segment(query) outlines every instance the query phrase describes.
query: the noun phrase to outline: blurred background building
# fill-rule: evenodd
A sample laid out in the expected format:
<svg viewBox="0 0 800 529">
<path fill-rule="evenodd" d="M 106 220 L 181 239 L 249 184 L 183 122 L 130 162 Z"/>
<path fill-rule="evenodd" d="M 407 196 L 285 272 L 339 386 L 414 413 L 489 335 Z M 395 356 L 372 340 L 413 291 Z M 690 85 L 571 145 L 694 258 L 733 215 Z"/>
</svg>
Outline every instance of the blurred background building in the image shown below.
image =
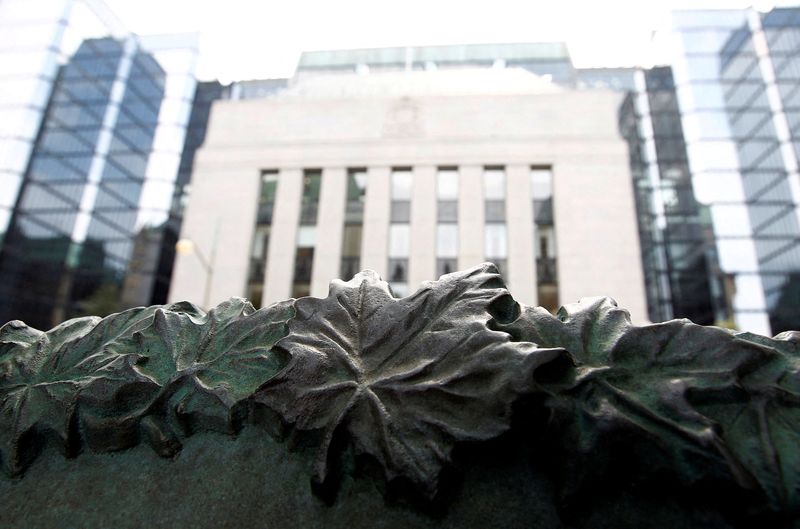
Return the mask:
<svg viewBox="0 0 800 529">
<path fill-rule="evenodd" d="M 670 55 L 670 66 L 634 71 L 632 87 L 620 111 L 620 131 L 629 142 L 632 175 L 635 189 L 650 319 L 657 322 L 676 317 L 687 317 L 698 323 L 716 323 L 768 335 L 800 327 L 800 290 L 797 279 L 800 268 L 800 181 L 797 161 L 800 145 L 800 8 L 777 8 L 763 14 L 755 10 L 698 10 L 673 12 L 665 39 Z M 607 74 L 625 78 L 624 70 Z M 609 81 L 597 78 L 594 86 Z M 613 79 L 618 87 L 627 84 Z"/>
<path fill-rule="evenodd" d="M 195 88 L 194 69 L 197 39 L 191 35 L 138 37 L 127 32 L 101 2 L 62 0 L 36 1 L 4 0 L 0 5 L 0 188 L 0 320 L 18 319 L 45 328 L 71 317 L 166 301 L 179 225 L 182 187 L 190 173 L 178 171 Z"/>
<path fill-rule="evenodd" d="M 564 43 L 475 44 L 303 52 L 292 78 L 195 83 L 196 40 L 191 36 L 138 37 L 129 33 L 99 0 L 0 1 L 0 313 L 0 322 L 17 317 L 43 328 L 69 317 L 185 298 L 207 306 L 233 295 L 245 295 L 258 304 L 299 295 L 324 295 L 329 281 L 368 266 L 382 272 L 398 294 L 411 293 L 421 281 L 485 260 L 497 261 L 517 298 L 551 308 L 590 294 L 614 295 L 641 320 L 661 321 L 680 316 L 769 335 L 800 326 L 800 179 L 797 162 L 800 127 L 800 9 L 675 11 L 662 37 L 670 55 L 663 65 L 650 68 L 575 68 Z M 182 232 L 181 254 L 172 272 L 178 234 Z"/>
<path fill-rule="evenodd" d="M 678 106 L 686 144 L 692 184 L 698 199 L 709 207 L 718 258 L 719 287 L 715 295 L 721 294 L 737 327 L 765 334 L 775 333 L 800 326 L 800 178 L 797 159 L 800 152 L 800 8 L 779 8 L 763 14 L 755 10 L 687 11 L 673 13 L 670 45 Z M 669 192 L 663 195 L 665 208 L 669 208 Z"/>
<path fill-rule="evenodd" d="M 563 44 L 549 44 L 477 45 L 312 52 L 301 56 L 297 75 L 285 89 L 265 98 L 219 101 L 214 105 L 205 142 L 196 155 L 191 197 L 182 233 L 197 252 L 178 256 L 170 298 L 216 303 L 233 294 L 246 296 L 259 306 L 290 297 L 325 296 L 332 277 L 350 278 L 361 268 L 372 268 L 388 280 L 397 296 L 411 294 L 423 281 L 485 261 L 496 262 L 518 300 L 556 310 L 560 300 L 610 292 L 641 321 L 647 316 L 627 147 L 619 134 L 617 112 L 624 94 L 608 89 L 575 90 L 576 74 Z M 205 291 L 198 288 L 214 274 Z"/>
<path fill-rule="evenodd" d="M 754 10 L 697 10 L 673 12 L 665 37 L 670 65 L 643 70 L 605 69 L 583 79 L 586 86 L 612 86 L 630 91 L 620 111 L 620 131 L 629 143 L 650 320 L 659 321 L 682 316 L 704 324 L 716 323 L 768 335 L 800 327 L 800 179 L 797 161 L 800 145 L 800 8 L 777 8 L 765 13 Z"/>
</svg>

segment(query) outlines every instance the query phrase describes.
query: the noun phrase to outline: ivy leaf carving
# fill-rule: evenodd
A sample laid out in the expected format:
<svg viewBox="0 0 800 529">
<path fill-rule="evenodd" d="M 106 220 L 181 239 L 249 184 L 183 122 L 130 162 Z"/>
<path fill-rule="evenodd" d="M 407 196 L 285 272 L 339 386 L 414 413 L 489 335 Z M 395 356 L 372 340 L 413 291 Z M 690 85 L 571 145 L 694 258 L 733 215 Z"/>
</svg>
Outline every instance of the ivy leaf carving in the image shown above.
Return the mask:
<svg viewBox="0 0 800 529">
<path fill-rule="evenodd" d="M 287 321 L 294 315 L 293 302 L 286 301 L 256 311 L 246 299 L 233 298 L 212 309 L 208 313 L 157 309 L 152 320 L 152 325 L 133 334 L 130 339 L 120 342 L 119 350 L 137 350 L 141 356 L 135 367 L 137 372 L 162 388 L 157 406 L 165 405 L 184 430 L 207 429 L 228 432 L 235 428 L 235 418 L 231 415 L 236 405 L 248 397 L 285 365 L 285 358 L 271 352 L 272 345 L 287 334 Z"/>
<path fill-rule="evenodd" d="M 466 440 L 485 440 L 496 436 L 509 428 L 511 406 L 518 396 L 535 391 L 534 370 L 562 355 L 562 349 L 537 349 L 531 344 L 513 344 L 507 334 L 487 328 L 489 306 L 511 300 L 494 265 L 488 264 L 442 277 L 439 281 L 424 283 L 416 293 L 403 299 L 394 299 L 387 285 L 372 271 L 361 272 L 348 282 L 333 280 L 327 299 L 303 298 L 296 301 L 297 316 L 289 323 L 289 335 L 275 346 L 291 355 L 287 366 L 261 388 L 254 399 L 267 405 L 300 430 L 323 432 L 314 469 L 314 480 L 322 484 L 329 474 L 331 444 L 335 436 L 345 435 L 357 454 L 369 454 L 382 466 L 387 481 L 402 476 L 416 484 L 429 498 L 436 494 L 439 472 L 448 461 L 455 442 Z"/>
<path fill-rule="evenodd" d="M 667 467 L 689 483 L 708 477 L 730 479 L 745 489 L 761 488 L 773 509 L 800 508 L 800 459 L 795 452 L 800 443 L 800 358 L 789 342 L 750 335 L 737 335 L 725 329 L 698 326 L 685 319 L 639 327 L 631 325 L 627 314 L 608 298 L 591 298 L 563 308 L 555 318 L 542 309 L 525 307 L 512 322 L 493 322 L 492 326 L 510 333 L 515 339 L 534 342 L 543 347 L 561 345 L 571 354 L 575 368 L 552 388 L 557 394 L 549 404 L 566 418 L 570 439 L 578 440 L 577 452 L 596 461 L 598 448 L 617 430 L 638 432 L 653 446 L 668 454 Z"/>
</svg>

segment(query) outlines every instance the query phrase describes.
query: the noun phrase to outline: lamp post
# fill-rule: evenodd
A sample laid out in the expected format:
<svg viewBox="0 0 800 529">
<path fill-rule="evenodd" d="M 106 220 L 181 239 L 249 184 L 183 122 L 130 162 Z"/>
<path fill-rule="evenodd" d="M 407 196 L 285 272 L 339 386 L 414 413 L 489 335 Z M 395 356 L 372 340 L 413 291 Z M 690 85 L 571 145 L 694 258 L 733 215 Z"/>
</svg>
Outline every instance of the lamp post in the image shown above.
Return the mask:
<svg viewBox="0 0 800 529">
<path fill-rule="evenodd" d="M 206 273 L 206 277 L 203 294 L 203 300 L 202 305 L 205 310 L 209 310 L 209 300 L 211 283 L 213 276 L 214 270 L 213 266 L 215 261 L 217 242 L 218 224 L 216 224 L 209 258 L 207 259 L 203 253 L 191 238 L 182 238 L 177 241 L 175 245 L 176 253 L 180 255 L 194 255 L 203 267 Z"/>
</svg>

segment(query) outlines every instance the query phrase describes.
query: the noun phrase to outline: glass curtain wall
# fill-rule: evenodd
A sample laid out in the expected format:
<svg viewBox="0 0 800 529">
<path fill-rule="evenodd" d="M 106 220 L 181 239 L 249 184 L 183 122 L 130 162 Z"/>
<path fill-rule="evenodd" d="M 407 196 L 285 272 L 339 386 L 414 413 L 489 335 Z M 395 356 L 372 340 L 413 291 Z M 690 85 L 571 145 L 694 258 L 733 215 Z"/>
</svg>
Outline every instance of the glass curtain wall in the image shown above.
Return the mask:
<svg viewBox="0 0 800 529">
<path fill-rule="evenodd" d="M 726 321 L 730 318 L 724 295 L 723 280 L 719 273 L 709 208 L 696 201 L 691 180 L 684 137 L 671 69 L 661 67 L 644 72 L 647 103 L 652 131 L 651 137 L 655 151 L 655 165 L 649 168 L 656 174 L 653 192 L 659 194 L 661 239 L 666 256 L 667 280 L 670 286 L 671 318 L 688 318 L 698 324 L 709 325 Z"/>
<path fill-rule="evenodd" d="M 627 94 L 620 109 L 619 120 L 620 131 L 628 146 L 630 167 L 632 179 L 642 260 L 649 319 L 654 322 L 666 321 L 673 318 L 669 273 L 663 241 L 663 222 L 656 213 L 656 200 L 660 198 L 654 191 L 656 187 L 652 184 L 649 176 L 652 171 L 647 157 L 655 154 L 652 145 L 647 149 L 642 123 L 649 115 L 649 109 L 644 116 L 642 110 L 638 110 L 647 99 L 645 94 L 633 91 Z"/>
<path fill-rule="evenodd" d="M 722 97 L 727 119 L 728 133 L 733 143 L 741 181 L 742 203 L 716 204 L 713 210 L 718 235 L 732 237 L 746 237 L 751 240 L 754 247 L 751 266 L 758 273 L 738 278 L 736 288 L 747 279 L 747 286 L 758 295 L 758 313 L 768 312 L 769 304 L 767 291 L 781 288 L 782 281 L 763 269 L 770 262 L 770 254 L 778 252 L 788 241 L 774 230 L 787 229 L 797 231 L 794 215 L 779 144 L 751 30 L 745 23 L 731 34 L 716 57 L 718 64 L 716 72 L 723 88 Z M 769 235 L 770 231 L 778 237 Z M 788 220 L 790 225 L 783 226 Z"/>
<path fill-rule="evenodd" d="M 406 296 L 409 292 L 408 277 L 408 265 L 410 246 L 410 221 L 411 193 L 413 176 L 411 168 L 393 168 L 391 175 L 391 194 L 388 259 L 388 266 L 389 284 L 395 296 L 400 297 Z"/>
<path fill-rule="evenodd" d="M 347 193 L 345 201 L 345 217 L 343 231 L 340 276 L 343 280 L 349 280 L 360 271 L 360 263 L 365 199 L 367 182 L 367 169 L 348 169 L 347 176 Z"/>
<path fill-rule="evenodd" d="M 17 48 L 4 57 L 19 66 L 29 60 L 27 73 L 3 69 L 4 101 L 12 101 L 26 79 L 38 77 L 36 97 L 47 103 L 37 120 L 32 113 L 27 117 L 37 130 L 25 153 L 19 144 L 11 149 L 25 159 L 21 181 L 4 168 L 2 172 L 3 206 L 12 204 L 10 214 L 0 215 L 5 234 L 0 251 L 0 321 L 17 318 L 44 329 L 68 318 L 88 314 L 106 314 L 132 306 L 151 304 L 158 291 L 165 293 L 169 278 L 159 277 L 165 240 L 162 225 L 168 218 L 194 83 L 194 52 L 190 40 L 163 38 L 152 42 L 127 33 L 104 11 L 97 13 L 89 3 L 49 2 L 36 10 L 33 3 L 13 0 L 0 6 L 4 13 L 39 29 L 24 32 L 33 53 Z M 45 21 L 49 17 L 58 19 L 56 33 Z M 177 231 L 165 244 L 173 247 Z M 2 151 L 10 145 L 2 138 Z"/>
<path fill-rule="evenodd" d="M 798 209 L 800 190 L 797 180 L 797 152 L 792 147 L 792 133 L 788 121 L 792 108 L 791 95 L 797 86 L 796 61 L 797 9 L 777 9 L 763 15 L 753 10 L 739 11 L 680 12 L 673 15 L 673 27 L 680 46 L 674 59 L 676 81 L 695 192 L 700 201 L 710 206 L 726 300 L 738 328 L 769 335 L 797 324 L 797 313 L 785 308 L 787 296 L 791 297 L 800 265 Z"/>
<path fill-rule="evenodd" d="M 294 277 L 293 282 L 292 297 L 297 298 L 310 295 L 311 282 L 314 252 L 316 241 L 316 228 L 318 212 L 322 171 L 319 169 L 305 169 L 303 175 L 303 187 L 299 223 L 297 234 Z"/>
<path fill-rule="evenodd" d="M 536 263 L 536 279 L 538 304 L 553 314 L 559 309 L 559 301 L 556 252 L 556 240 L 554 226 L 553 203 L 553 174 L 550 167 L 532 167 L 530 171 L 530 184 L 533 203 L 534 229 L 534 243 Z"/>
<path fill-rule="evenodd" d="M 437 222 L 436 245 L 436 271 L 437 277 L 454 272 L 458 270 L 458 252 L 459 248 L 458 241 L 459 236 L 458 229 L 458 208 L 459 176 L 457 168 L 444 167 L 437 170 Z"/>
<path fill-rule="evenodd" d="M 494 263 L 502 275 L 506 275 L 507 255 L 506 200 L 506 176 L 504 167 L 485 167 L 483 173 L 484 204 L 485 208 L 484 245 L 484 252 L 486 260 Z"/>
<path fill-rule="evenodd" d="M 230 86 L 226 87 L 215 81 L 197 83 L 191 103 L 191 111 L 186 130 L 184 142 L 167 217 L 163 218 L 165 203 L 150 212 L 157 215 L 161 212 L 162 218 L 153 220 L 150 224 L 157 226 L 156 232 L 161 233 L 160 251 L 150 304 L 166 304 L 175 258 L 175 245 L 179 236 L 182 219 L 189 195 L 191 175 L 193 170 L 195 153 L 204 141 L 208 125 L 211 106 L 215 100 L 230 98 Z M 168 160 L 169 154 L 161 152 L 156 156 Z M 192 80 L 184 77 L 183 84 L 190 85 Z M 166 190 L 162 199 L 166 199 L 169 194 Z M 177 117 L 176 122 L 180 122 L 181 118 Z"/>
<path fill-rule="evenodd" d="M 204 110 L 193 105 L 197 86 L 194 74 L 197 51 L 197 38 L 193 35 L 163 35 L 139 38 L 140 49 L 153 58 L 152 65 L 146 59 L 139 64 L 135 62 L 130 83 L 132 91 L 137 91 L 140 100 L 152 100 L 152 88 L 144 84 L 143 78 L 153 75 L 157 66 L 164 71 L 163 96 L 158 112 L 152 146 L 148 155 L 134 227 L 135 236 L 134 255 L 147 255 L 147 259 L 128 265 L 121 295 L 121 307 L 166 303 L 175 252 L 175 246 L 182 220 L 185 192 L 190 176 L 184 164 L 185 157 L 192 157 L 197 147 L 196 137 L 200 132 L 205 133 L 206 122 L 197 123 Z M 146 234 L 148 241 L 146 246 L 138 243 L 141 234 Z M 194 136 L 187 138 L 190 127 Z M 196 112 L 195 120 L 191 122 L 191 115 Z M 200 90 L 202 97 L 209 97 Z M 199 106 L 209 105 L 201 101 Z M 130 154 L 139 153 L 134 149 Z"/>
<path fill-rule="evenodd" d="M 265 280 L 265 273 L 271 228 L 278 182 L 278 170 L 264 170 L 260 176 L 260 189 L 257 208 L 256 221 L 252 242 L 248 273 L 246 296 L 256 308 L 260 308 L 263 295 L 263 288 Z"/>
<path fill-rule="evenodd" d="M 52 1 L 47 9 L 42 9 L 38 3 L 25 0 L 4 0 L 0 5 L 0 248 L 2 246 L 23 181 L 29 158 L 59 69 L 60 51 L 73 2 L 69 0 Z"/>
<path fill-rule="evenodd" d="M 800 173 L 797 168 L 800 155 L 800 8 L 785 8 L 758 15 L 757 19 L 751 21 L 751 28 L 755 27 L 760 45 L 756 49 L 765 83 L 775 135 L 771 140 L 777 141 L 784 166 L 777 171 L 760 159 L 756 165 L 766 165 L 762 174 L 771 172 L 772 176 L 759 182 L 769 188 L 761 190 L 745 176 L 745 193 L 751 203 L 750 214 L 772 333 L 800 328 Z M 760 174 L 754 167 L 747 167 L 751 174 Z"/>
</svg>

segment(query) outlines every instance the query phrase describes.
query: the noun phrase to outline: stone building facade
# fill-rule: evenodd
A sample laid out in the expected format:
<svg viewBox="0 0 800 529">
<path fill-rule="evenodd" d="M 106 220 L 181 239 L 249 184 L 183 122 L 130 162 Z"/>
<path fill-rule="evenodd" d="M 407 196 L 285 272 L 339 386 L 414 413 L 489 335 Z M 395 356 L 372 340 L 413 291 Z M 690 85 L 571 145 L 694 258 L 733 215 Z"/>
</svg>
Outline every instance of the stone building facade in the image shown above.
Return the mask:
<svg viewBox="0 0 800 529">
<path fill-rule="evenodd" d="M 611 295 L 641 321 L 647 313 L 627 146 L 618 132 L 618 111 L 623 95 L 611 90 L 574 90 L 519 68 L 489 68 L 308 76 L 270 98 L 218 101 L 212 111 L 205 142 L 197 155 L 181 238 L 192 240 L 194 252 L 178 255 L 169 298 L 213 305 L 234 294 L 249 297 L 257 306 L 301 295 L 325 296 L 331 279 L 350 276 L 354 270 L 371 268 L 387 279 L 398 296 L 412 293 L 423 282 L 446 272 L 488 260 L 498 263 L 514 296 L 522 302 L 553 307 L 591 295 Z"/>
</svg>

